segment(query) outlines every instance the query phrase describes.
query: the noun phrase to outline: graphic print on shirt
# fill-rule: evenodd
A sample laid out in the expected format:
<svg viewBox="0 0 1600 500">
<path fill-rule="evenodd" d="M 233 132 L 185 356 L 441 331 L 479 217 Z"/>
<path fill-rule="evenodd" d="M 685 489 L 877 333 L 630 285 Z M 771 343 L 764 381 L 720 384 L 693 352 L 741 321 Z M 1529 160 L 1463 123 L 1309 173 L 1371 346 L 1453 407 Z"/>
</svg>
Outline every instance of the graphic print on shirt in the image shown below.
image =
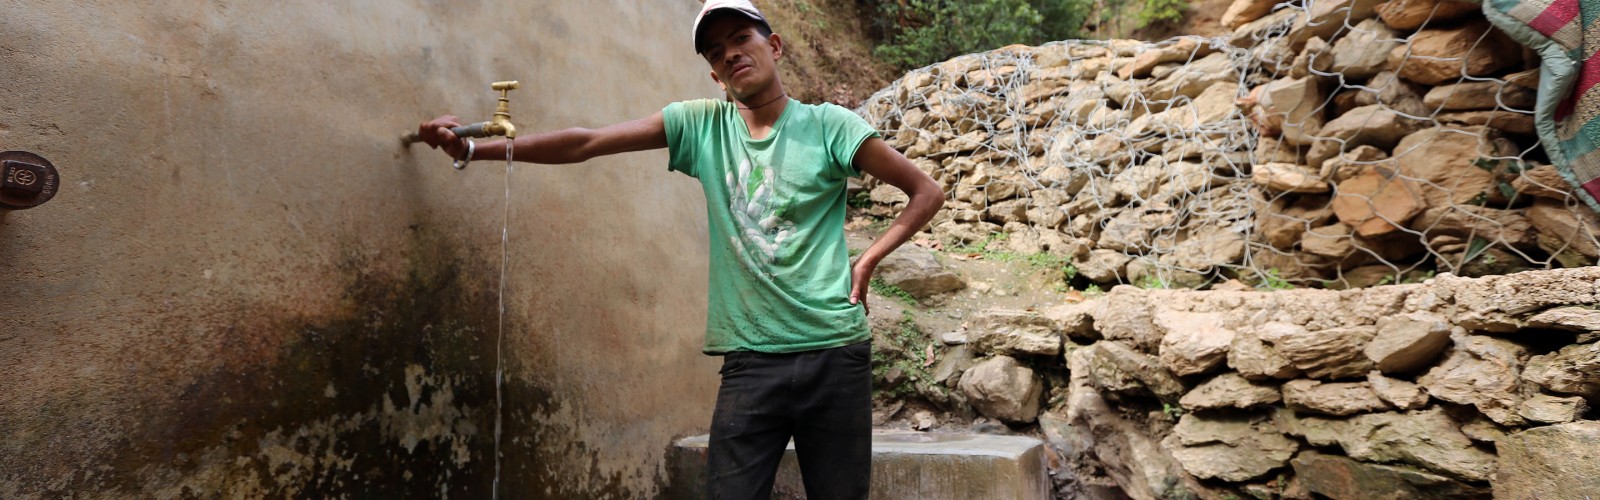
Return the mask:
<svg viewBox="0 0 1600 500">
<path fill-rule="evenodd" d="M 747 157 L 735 169 L 726 171 L 725 180 L 730 201 L 729 207 L 736 225 L 736 234 L 729 237 L 735 249 L 755 262 L 771 264 L 776 262 L 778 253 L 795 229 L 794 223 L 780 216 L 776 188 L 776 175 L 769 169 L 756 169 Z"/>
</svg>

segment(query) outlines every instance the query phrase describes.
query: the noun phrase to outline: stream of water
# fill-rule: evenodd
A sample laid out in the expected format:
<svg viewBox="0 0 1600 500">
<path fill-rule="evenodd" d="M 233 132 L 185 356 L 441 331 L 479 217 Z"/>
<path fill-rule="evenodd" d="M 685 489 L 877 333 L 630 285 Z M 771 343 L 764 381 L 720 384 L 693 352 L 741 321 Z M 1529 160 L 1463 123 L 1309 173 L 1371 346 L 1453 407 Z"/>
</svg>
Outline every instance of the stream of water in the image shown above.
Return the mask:
<svg viewBox="0 0 1600 500">
<path fill-rule="evenodd" d="M 504 185 L 505 197 L 503 209 L 501 238 L 502 254 L 501 270 L 499 282 L 498 317 L 498 328 L 496 341 L 495 398 L 496 402 L 494 432 L 494 476 L 491 496 L 493 500 L 498 500 L 498 486 L 501 470 L 501 458 L 500 445 L 502 434 L 503 402 L 502 396 L 503 376 L 503 338 L 506 308 L 505 303 L 505 293 L 508 262 L 508 229 L 510 216 L 511 194 L 511 178 L 514 170 L 512 142 L 509 138 L 506 142 L 506 168 Z"/>
</svg>

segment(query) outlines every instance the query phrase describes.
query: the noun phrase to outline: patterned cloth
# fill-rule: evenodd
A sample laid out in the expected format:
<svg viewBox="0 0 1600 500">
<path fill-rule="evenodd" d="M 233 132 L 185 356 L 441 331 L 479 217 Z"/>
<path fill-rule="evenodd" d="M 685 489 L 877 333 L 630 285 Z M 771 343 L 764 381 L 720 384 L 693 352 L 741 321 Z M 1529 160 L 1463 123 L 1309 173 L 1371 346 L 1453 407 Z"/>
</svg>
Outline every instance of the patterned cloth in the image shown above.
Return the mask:
<svg viewBox="0 0 1600 500">
<path fill-rule="evenodd" d="M 1577 195 L 1600 213 L 1600 129 L 1600 57 L 1595 53 L 1600 47 L 1600 0 L 1488 0 L 1483 11 L 1491 22 L 1521 43 L 1537 51 L 1543 60 L 1535 114 L 1536 131 L 1553 162 L 1564 178 L 1578 188 Z"/>
</svg>

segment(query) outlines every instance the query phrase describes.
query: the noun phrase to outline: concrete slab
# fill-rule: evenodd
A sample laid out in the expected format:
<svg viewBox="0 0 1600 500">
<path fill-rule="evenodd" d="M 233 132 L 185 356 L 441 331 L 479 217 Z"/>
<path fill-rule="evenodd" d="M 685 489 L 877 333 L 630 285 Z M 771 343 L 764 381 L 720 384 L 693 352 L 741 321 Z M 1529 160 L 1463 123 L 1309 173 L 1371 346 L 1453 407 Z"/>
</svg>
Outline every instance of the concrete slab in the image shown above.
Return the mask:
<svg viewBox="0 0 1600 500">
<path fill-rule="evenodd" d="M 873 499 L 971 499 L 976 498 L 1049 499 L 1050 491 L 1042 441 L 1028 437 L 895 431 L 874 432 L 871 495 Z M 705 499 L 705 464 L 708 435 L 678 439 L 669 455 L 670 478 L 665 497 L 673 499 Z M 774 498 L 806 498 L 792 441 L 779 467 L 774 489 Z"/>
</svg>

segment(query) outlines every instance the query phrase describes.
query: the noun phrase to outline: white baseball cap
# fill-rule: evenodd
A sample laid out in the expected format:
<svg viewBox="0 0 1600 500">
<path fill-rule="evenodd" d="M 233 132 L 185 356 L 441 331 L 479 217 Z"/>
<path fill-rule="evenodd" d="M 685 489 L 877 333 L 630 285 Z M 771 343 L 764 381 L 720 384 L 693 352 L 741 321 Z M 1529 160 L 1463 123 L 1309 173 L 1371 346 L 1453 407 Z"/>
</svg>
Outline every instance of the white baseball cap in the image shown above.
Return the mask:
<svg viewBox="0 0 1600 500">
<path fill-rule="evenodd" d="M 693 31 L 693 41 L 696 53 L 703 53 L 702 35 L 703 21 L 714 11 L 722 9 L 729 9 L 739 13 L 761 24 L 768 31 L 772 30 L 766 19 L 749 0 L 707 0 L 694 22 Z"/>
</svg>

